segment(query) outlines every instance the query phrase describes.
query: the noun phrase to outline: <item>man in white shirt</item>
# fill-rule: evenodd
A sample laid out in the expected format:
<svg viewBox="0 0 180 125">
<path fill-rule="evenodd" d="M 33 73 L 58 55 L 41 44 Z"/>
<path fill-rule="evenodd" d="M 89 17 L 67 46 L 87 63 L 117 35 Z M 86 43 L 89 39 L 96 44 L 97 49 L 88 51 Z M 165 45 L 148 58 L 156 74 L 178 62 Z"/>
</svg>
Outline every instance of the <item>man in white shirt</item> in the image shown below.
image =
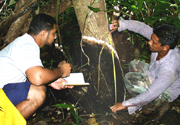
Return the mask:
<svg viewBox="0 0 180 125">
<path fill-rule="evenodd" d="M 64 77 L 69 76 L 70 72 L 71 72 L 71 68 L 70 64 L 64 61 L 60 62 L 57 68 L 51 70 L 43 67 L 43 65 L 40 59 L 40 48 L 46 45 L 51 45 L 57 37 L 56 34 L 57 29 L 56 28 L 56 22 L 54 18 L 48 15 L 44 14 L 39 14 L 34 17 L 29 27 L 28 33 L 27 33 L 20 37 L 16 39 L 2 50 L 0 52 L 0 88 L 4 88 L 3 89 L 7 96 L 20 112 L 25 119 L 26 119 L 36 111 L 36 109 L 42 105 L 45 99 L 46 95 L 46 89 L 45 84 L 47 84 L 55 89 L 59 90 L 67 88 L 71 88 L 74 86 L 63 86 L 61 82 L 67 82 L 60 77 Z"/>
</svg>

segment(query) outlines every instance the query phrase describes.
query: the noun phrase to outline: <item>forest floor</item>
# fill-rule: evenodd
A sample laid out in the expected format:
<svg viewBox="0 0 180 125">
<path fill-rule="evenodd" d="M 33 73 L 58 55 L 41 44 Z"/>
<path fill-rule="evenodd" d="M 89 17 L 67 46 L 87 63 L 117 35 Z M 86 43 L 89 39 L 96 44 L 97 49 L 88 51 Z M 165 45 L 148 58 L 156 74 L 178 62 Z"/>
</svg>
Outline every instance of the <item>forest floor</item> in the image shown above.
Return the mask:
<svg viewBox="0 0 180 125">
<path fill-rule="evenodd" d="M 172 103 L 171 104 L 170 109 L 159 119 L 155 121 L 151 118 L 157 114 L 153 115 L 145 116 L 140 113 L 141 114 L 135 115 L 129 115 L 127 109 L 125 110 L 120 111 L 115 114 L 110 112 L 111 113 L 103 114 L 89 114 L 84 110 L 82 104 L 80 107 L 76 106 L 78 113 L 78 118 L 81 118 L 81 122 L 77 124 L 77 122 L 73 116 L 73 114 L 65 108 L 60 108 L 53 105 L 55 105 L 52 98 L 56 98 L 51 96 L 46 101 L 44 105 L 39 108 L 35 114 L 28 119 L 27 120 L 27 125 L 179 125 L 180 123 L 180 119 L 179 121 L 180 115 L 180 98 L 179 98 Z M 67 100 L 62 99 L 64 100 L 57 100 L 57 102 L 55 103 L 62 104 L 66 104 L 73 105 Z"/>
</svg>

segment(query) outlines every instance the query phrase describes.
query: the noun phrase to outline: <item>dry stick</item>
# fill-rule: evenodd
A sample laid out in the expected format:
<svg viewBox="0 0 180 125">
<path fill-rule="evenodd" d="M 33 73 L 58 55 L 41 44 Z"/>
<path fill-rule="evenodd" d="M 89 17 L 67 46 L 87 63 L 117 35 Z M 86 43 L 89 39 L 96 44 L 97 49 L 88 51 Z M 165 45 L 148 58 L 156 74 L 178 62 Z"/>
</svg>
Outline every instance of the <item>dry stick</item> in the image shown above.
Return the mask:
<svg viewBox="0 0 180 125">
<path fill-rule="evenodd" d="M 64 118 L 64 112 L 62 107 L 61 109 L 62 113 L 62 117 L 64 120 L 65 116 Z"/>
<path fill-rule="evenodd" d="M 55 103 L 57 103 L 57 99 L 56 98 L 51 90 L 51 89 L 50 87 L 50 92 L 52 95 L 55 101 Z"/>
<path fill-rule="evenodd" d="M 71 116 L 71 113 L 69 112 L 68 111 L 67 116 L 64 123 L 67 123 Z"/>
<path fill-rule="evenodd" d="M 84 57 L 85 55 L 88 60 L 87 64 L 90 65 L 90 59 L 89 58 L 84 51 L 82 45 L 82 37 L 81 40 L 80 44 L 81 50 L 84 55 Z M 81 66 L 82 64 L 82 55 L 81 57 Z M 82 68 L 81 69 L 82 71 Z"/>
<path fill-rule="evenodd" d="M 3 5 L 0 10 L 0 13 L 2 11 L 4 6 L 5 6 L 7 0 L 5 0 Z"/>
<path fill-rule="evenodd" d="M 60 46 L 62 43 L 60 32 L 58 21 L 59 12 L 60 0 L 57 0 L 56 13 L 56 25 L 58 32 L 58 38 L 56 40 L 56 44 L 57 42 Z M 59 39 L 59 40 L 58 41 L 58 39 Z"/>
<path fill-rule="evenodd" d="M 84 51 L 83 47 L 81 46 L 83 46 L 82 43 L 83 39 L 82 41 L 83 37 L 82 39 L 83 36 L 81 36 L 81 40 L 80 45 L 82 53 L 81 54 L 83 53 L 84 55 L 84 57 L 85 55 L 88 60 L 87 64 L 90 65 L 90 59 Z M 86 26 L 87 21 L 89 13 L 89 11 L 86 17 L 86 20 L 84 26 L 83 33 L 81 34 L 85 34 L 84 33 Z M 82 54 L 81 56 L 81 66 L 82 64 Z M 82 71 L 82 68 L 81 69 Z"/>
<path fill-rule="evenodd" d="M 143 18 L 144 21 L 145 19 L 144 15 L 141 9 L 140 12 Z"/>
<path fill-rule="evenodd" d="M 56 39 L 56 43 L 58 43 L 58 47 L 60 45 L 62 45 L 62 41 L 60 33 L 60 28 L 59 27 L 58 20 L 59 12 L 60 0 L 57 0 L 56 13 L 56 25 L 58 33 L 58 38 Z M 68 61 L 70 64 L 71 62 L 73 72 L 75 72 L 74 65 L 73 67 L 74 64 L 73 63 L 69 58 L 62 48 L 61 47 L 60 52 L 62 52 L 65 57 Z M 59 39 L 59 40 L 58 41 L 58 39 Z"/>
</svg>

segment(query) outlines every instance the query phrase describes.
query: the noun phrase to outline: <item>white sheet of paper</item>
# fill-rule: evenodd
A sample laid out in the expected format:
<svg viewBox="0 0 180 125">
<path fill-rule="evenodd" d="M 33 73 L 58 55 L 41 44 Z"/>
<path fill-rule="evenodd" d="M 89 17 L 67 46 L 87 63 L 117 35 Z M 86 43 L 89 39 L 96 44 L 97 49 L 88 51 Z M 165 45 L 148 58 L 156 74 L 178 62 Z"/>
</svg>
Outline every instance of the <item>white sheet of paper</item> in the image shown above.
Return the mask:
<svg viewBox="0 0 180 125">
<path fill-rule="evenodd" d="M 64 79 L 68 82 L 67 83 L 63 83 L 63 85 L 69 85 L 76 86 L 85 85 L 89 85 L 89 83 L 85 83 L 84 77 L 83 73 L 79 72 L 81 73 L 70 73 L 70 76 L 63 78 Z"/>
</svg>

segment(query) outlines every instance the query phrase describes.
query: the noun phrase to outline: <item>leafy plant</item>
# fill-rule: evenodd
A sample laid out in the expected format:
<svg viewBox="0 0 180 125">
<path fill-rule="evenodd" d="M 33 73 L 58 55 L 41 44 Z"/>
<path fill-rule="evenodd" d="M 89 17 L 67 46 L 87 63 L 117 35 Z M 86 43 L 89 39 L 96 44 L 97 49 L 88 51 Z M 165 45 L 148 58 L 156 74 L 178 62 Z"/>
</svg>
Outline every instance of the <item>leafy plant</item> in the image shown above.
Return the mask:
<svg viewBox="0 0 180 125">
<path fill-rule="evenodd" d="M 125 17 L 129 16 L 126 14 L 130 14 L 129 19 L 137 20 L 145 23 L 151 26 L 151 27 L 155 27 L 157 25 L 165 23 L 173 24 L 175 26 L 180 30 L 180 4 L 179 0 L 114 0 L 110 1 L 106 0 L 107 6 L 108 4 L 107 8 L 109 9 L 113 7 L 112 5 L 116 6 L 117 5 L 119 6 L 121 14 L 121 17 Z M 141 45 L 140 45 L 142 52 L 140 57 L 141 61 L 143 59 L 147 61 L 145 62 L 148 62 L 150 55 L 150 53 L 144 51 L 148 50 L 147 42 L 147 40 L 141 36 L 136 34 L 135 34 L 139 39 Z M 134 44 L 133 35 L 129 36 L 129 41 L 133 44 Z"/>
<path fill-rule="evenodd" d="M 55 105 L 56 107 L 65 108 L 70 111 L 70 112 L 76 120 L 77 123 L 79 123 L 83 120 L 78 116 L 78 112 L 75 106 L 66 104 L 57 104 Z"/>
</svg>

